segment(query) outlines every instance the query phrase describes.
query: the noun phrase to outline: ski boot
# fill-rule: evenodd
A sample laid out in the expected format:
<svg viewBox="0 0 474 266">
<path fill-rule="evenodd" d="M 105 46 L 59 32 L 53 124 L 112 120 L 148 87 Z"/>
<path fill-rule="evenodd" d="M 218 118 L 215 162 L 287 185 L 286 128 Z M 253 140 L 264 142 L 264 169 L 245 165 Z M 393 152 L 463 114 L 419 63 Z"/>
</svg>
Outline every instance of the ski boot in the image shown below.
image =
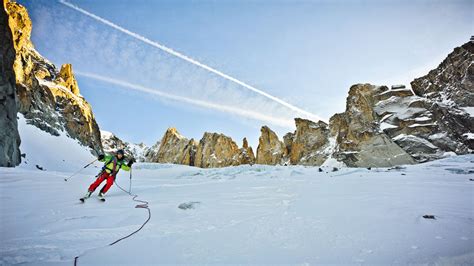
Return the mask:
<svg viewBox="0 0 474 266">
<path fill-rule="evenodd" d="M 87 199 L 91 196 L 92 192 L 93 191 L 89 191 L 83 196 L 85 197 L 80 198 L 80 201 L 84 203 L 86 199 Z"/>
<path fill-rule="evenodd" d="M 103 201 L 104 202 L 105 202 L 105 198 L 104 195 L 105 197 L 104 193 L 100 192 L 98 195 L 99 200 Z"/>
</svg>

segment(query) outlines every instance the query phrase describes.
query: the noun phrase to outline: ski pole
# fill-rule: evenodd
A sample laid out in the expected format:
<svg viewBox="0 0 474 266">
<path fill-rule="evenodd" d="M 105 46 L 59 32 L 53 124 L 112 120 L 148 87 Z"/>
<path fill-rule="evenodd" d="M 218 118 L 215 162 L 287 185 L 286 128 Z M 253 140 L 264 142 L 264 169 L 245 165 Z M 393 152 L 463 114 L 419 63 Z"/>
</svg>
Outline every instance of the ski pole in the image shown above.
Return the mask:
<svg viewBox="0 0 474 266">
<path fill-rule="evenodd" d="M 129 190 L 129 194 L 131 194 L 131 190 L 132 176 L 132 168 L 130 168 L 130 175 Z"/>
<path fill-rule="evenodd" d="M 76 172 L 74 173 L 70 176 L 64 179 L 64 181 L 68 181 L 68 179 L 69 179 L 81 172 L 81 171 L 89 166 L 98 160 L 99 159 L 96 159 L 86 165 L 82 168 Z"/>
</svg>

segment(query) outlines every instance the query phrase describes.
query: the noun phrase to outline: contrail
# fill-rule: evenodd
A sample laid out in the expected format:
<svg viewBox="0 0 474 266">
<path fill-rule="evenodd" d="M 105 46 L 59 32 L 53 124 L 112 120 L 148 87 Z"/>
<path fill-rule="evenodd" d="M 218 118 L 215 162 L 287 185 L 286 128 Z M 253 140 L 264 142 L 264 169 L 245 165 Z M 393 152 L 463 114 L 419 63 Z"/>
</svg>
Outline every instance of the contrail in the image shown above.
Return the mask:
<svg viewBox="0 0 474 266">
<path fill-rule="evenodd" d="M 189 57 L 163 45 L 153 41 L 143 36 L 128 30 L 110 21 L 100 17 L 64 0 L 59 0 L 60 3 L 64 5 L 90 17 L 111 27 L 137 39 L 152 46 L 162 50 L 168 53 L 197 66 L 233 82 L 242 86 L 252 91 L 268 98 L 279 103 L 288 108 L 301 114 L 303 114 L 310 118 L 314 120 L 325 120 L 316 115 L 301 109 L 282 100 L 265 92 L 254 87 L 239 80 L 213 68 L 206 65 L 194 59 Z"/>
<path fill-rule="evenodd" d="M 291 119 L 277 118 L 252 111 L 232 107 L 208 102 L 200 100 L 193 99 L 186 97 L 169 94 L 152 88 L 130 83 L 129 82 L 120 80 L 113 78 L 85 72 L 79 71 L 75 71 L 75 74 L 81 76 L 105 82 L 123 87 L 150 94 L 157 95 L 161 97 L 173 100 L 187 103 L 202 107 L 208 108 L 233 114 L 257 120 L 271 123 L 275 125 L 281 126 L 287 128 L 293 128 L 295 122 Z"/>
</svg>

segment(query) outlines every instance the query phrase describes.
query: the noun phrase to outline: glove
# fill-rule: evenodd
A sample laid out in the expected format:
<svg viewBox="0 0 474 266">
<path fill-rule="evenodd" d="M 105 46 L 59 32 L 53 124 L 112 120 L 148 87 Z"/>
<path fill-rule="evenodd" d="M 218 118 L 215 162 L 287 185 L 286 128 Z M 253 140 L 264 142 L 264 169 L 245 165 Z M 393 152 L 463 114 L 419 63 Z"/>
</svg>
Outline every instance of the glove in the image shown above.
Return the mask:
<svg viewBox="0 0 474 266">
<path fill-rule="evenodd" d="M 132 166 L 135 161 L 135 159 L 133 158 L 131 158 L 128 163 L 127 166 L 130 167 Z"/>
<path fill-rule="evenodd" d="M 106 157 L 102 154 L 101 154 L 99 155 L 98 156 L 98 160 L 101 160 L 105 158 Z"/>
</svg>

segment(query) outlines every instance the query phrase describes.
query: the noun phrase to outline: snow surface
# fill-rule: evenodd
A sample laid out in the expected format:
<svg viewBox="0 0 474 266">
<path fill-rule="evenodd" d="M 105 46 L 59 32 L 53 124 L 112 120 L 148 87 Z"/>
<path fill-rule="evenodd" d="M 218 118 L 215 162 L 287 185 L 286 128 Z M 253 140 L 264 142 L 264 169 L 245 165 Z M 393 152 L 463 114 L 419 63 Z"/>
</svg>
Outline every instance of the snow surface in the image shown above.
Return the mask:
<svg viewBox="0 0 474 266">
<path fill-rule="evenodd" d="M 442 133 L 438 133 L 430 135 L 428 138 L 431 140 L 441 139 L 446 138 L 448 137 L 446 132 L 440 132 Z"/>
<path fill-rule="evenodd" d="M 112 132 L 111 132 L 103 130 L 100 130 L 101 136 L 101 138 L 104 138 L 109 139 L 115 136 L 114 135 Z"/>
<path fill-rule="evenodd" d="M 323 168 L 325 167 L 331 169 L 335 167 L 338 168 L 342 168 L 347 166 L 342 162 L 338 160 L 332 156 L 337 145 L 335 137 L 330 137 L 328 146 L 323 150 L 323 154 L 327 154 L 330 155 L 326 160 L 321 166 Z"/>
<path fill-rule="evenodd" d="M 385 122 L 382 122 L 380 125 L 380 130 L 382 131 L 386 129 L 397 128 L 399 127 Z"/>
<path fill-rule="evenodd" d="M 387 114 L 385 115 L 384 116 L 381 120 L 380 118 L 380 122 L 384 122 L 387 118 L 391 117 L 393 114 Z"/>
<path fill-rule="evenodd" d="M 141 143 L 139 144 L 129 143 L 127 142 L 129 150 L 131 151 L 135 158 L 139 159 L 144 160 L 145 156 L 145 153 L 151 148 L 148 148 L 145 144 Z"/>
<path fill-rule="evenodd" d="M 395 141 L 406 141 L 422 143 L 424 145 L 432 149 L 439 149 L 429 141 L 428 140 L 412 135 L 400 134 L 393 138 L 391 138 Z"/>
<path fill-rule="evenodd" d="M 421 117 L 417 117 L 413 120 L 421 122 L 426 121 L 432 120 L 431 119 L 430 117 L 422 116 Z"/>
<path fill-rule="evenodd" d="M 20 151 L 26 155 L 22 160 L 20 168 L 33 169 L 37 170 L 36 165 L 46 170 L 69 171 L 74 170 L 90 162 L 95 159 L 91 153 L 89 148 L 83 146 L 76 140 L 69 138 L 65 132 L 60 132 L 61 136 L 54 136 L 43 131 L 32 125 L 26 123 L 24 116 L 20 113 L 18 113 L 18 128 L 21 140 Z"/>
<path fill-rule="evenodd" d="M 79 168 L 75 166 L 65 170 L 65 165 L 86 165 L 91 158 L 88 152 L 80 153 L 80 145 L 64 136 L 54 137 L 42 132 L 29 132 L 36 128 L 21 123 L 20 133 L 23 138 L 22 148 L 26 149 L 30 163 L 40 160 L 49 170 L 41 171 L 26 165 L 16 168 L 0 168 L 0 237 L 0 265 L 72 265 L 75 256 L 80 255 L 77 265 L 236 264 L 391 264 L 471 264 L 474 260 L 474 182 L 468 179 L 474 178 L 474 155 L 455 156 L 424 164 L 393 168 L 362 169 L 342 168 L 334 172 L 327 166 L 319 173 L 318 167 L 249 165 L 215 169 L 203 169 L 179 165 L 140 163 L 133 168 L 132 192 L 138 194 L 139 198 L 150 202 L 151 220 L 141 231 L 131 237 L 112 246 L 107 245 L 139 228 L 148 216 L 146 210 L 135 208 L 136 203 L 115 185 L 106 195 L 107 200 L 104 204 L 93 197 L 83 204 L 78 201 L 94 178 L 101 164 L 88 168 L 65 183 L 63 179 Z M 116 180 L 123 188 L 129 188 L 129 172 L 120 172 Z M 426 214 L 435 215 L 435 220 L 423 219 Z M 63 145 L 52 145 L 51 140 Z"/>
<path fill-rule="evenodd" d="M 474 107 L 462 107 L 461 109 L 463 110 L 471 116 L 469 117 L 474 117 Z"/>
<path fill-rule="evenodd" d="M 474 133 L 470 132 L 463 134 L 463 136 L 470 140 L 473 139 L 474 139 Z"/>
<path fill-rule="evenodd" d="M 139 233 L 113 246 L 108 244 L 138 228 L 147 217 L 146 210 L 134 208 L 135 204 L 128 195 L 113 186 L 104 204 L 92 197 L 84 205 L 78 202 L 97 170 L 89 169 L 66 183 L 62 179 L 69 173 L 0 168 L 1 220 L 0 264 L 56 265 L 71 265 L 75 256 L 85 254 L 79 258 L 79 265 L 133 265 L 167 263 L 214 263 L 301 264 L 306 263 L 379 264 L 434 263 L 472 262 L 474 258 L 473 202 L 473 183 L 469 179 L 474 155 L 453 157 L 430 163 L 397 170 L 344 168 L 336 172 L 318 172 L 316 167 L 252 166 L 241 166 L 222 169 L 202 169 L 178 165 L 138 164 L 133 173 L 133 192 L 151 203 L 152 220 Z M 116 181 L 124 187 L 128 187 L 129 176 L 122 172 Z M 178 205 L 193 202 L 194 208 L 182 210 Z M 426 214 L 436 215 L 437 220 L 426 220 L 421 217 Z"/>
<path fill-rule="evenodd" d="M 416 123 L 414 124 L 407 126 L 411 128 L 416 127 L 421 127 L 432 126 L 436 126 L 436 125 L 435 123 L 431 123 L 425 124 Z"/>
</svg>

